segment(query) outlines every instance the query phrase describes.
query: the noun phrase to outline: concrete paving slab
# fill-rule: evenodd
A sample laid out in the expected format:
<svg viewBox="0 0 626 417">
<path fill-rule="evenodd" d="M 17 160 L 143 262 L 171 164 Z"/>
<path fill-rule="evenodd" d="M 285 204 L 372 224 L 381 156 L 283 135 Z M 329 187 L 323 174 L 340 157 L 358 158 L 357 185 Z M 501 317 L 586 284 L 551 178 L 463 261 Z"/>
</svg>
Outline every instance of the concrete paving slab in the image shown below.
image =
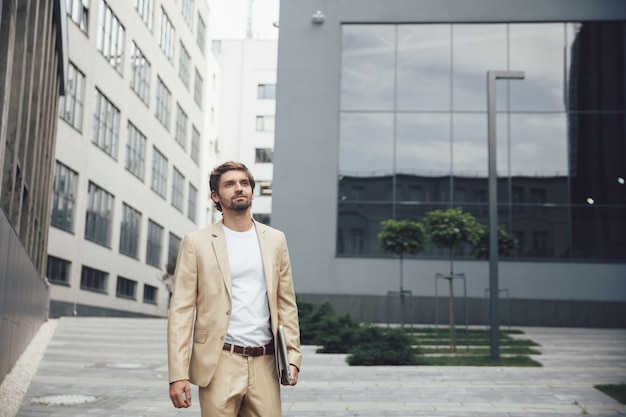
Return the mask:
<svg viewBox="0 0 626 417">
<path fill-rule="evenodd" d="M 303 346 L 304 359 L 298 387 L 282 387 L 283 417 L 327 416 L 334 417 L 353 416 L 374 417 L 447 416 L 518 417 L 626 415 L 626 407 L 592 387 L 596 384 L 626 383 L 626 329 L 519 328 L 526 333 L 522 336 L 539 343 L 541 354 L 533 357 L 545 366 L 538 368 L 486 367 L 351 367 L 345 362 L 346 354 L 317 354 L 314 346 Z M 165 329 L 165 319 L 93 318 L 68 317 L 59 320 L 17 413 L 10 415 L 0 413 L 0 417 L 110 416 L 129 417 L 160 417 L 199 416 L 197 389 L 193 390 L 193 407 L 179 411 L 171 405 L 168 395 Z"/>
</svg>

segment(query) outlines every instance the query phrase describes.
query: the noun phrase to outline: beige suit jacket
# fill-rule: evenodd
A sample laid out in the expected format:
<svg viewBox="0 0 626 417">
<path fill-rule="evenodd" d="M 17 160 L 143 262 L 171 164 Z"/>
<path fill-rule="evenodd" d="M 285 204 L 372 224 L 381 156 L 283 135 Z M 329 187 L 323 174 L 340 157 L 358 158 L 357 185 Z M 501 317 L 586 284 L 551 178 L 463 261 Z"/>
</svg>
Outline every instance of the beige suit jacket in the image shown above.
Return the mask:
<svg viewBox="0 0 626 417">
<path fill-rule="evenodd" d="M 232 296 L 230 267 L 222 221 L 208 228 L 192 232 L 184 237 L 179 253 L 174 278 L 174 289 L 170 305 L 167 333 L 169 382 L 187 379 L 193 384 L 203 387 L 209 384 L 215 372 L 229 326 Z M 300 348 L 298 315 L 288 250 L 284 233 L 255 221 L 263 262 L 271 321 L 271 327 L 276 344 L 278 324 L 282 324 L 285 330 L 289 361 L 300 369 L 302 357 Z"/>
</svg>

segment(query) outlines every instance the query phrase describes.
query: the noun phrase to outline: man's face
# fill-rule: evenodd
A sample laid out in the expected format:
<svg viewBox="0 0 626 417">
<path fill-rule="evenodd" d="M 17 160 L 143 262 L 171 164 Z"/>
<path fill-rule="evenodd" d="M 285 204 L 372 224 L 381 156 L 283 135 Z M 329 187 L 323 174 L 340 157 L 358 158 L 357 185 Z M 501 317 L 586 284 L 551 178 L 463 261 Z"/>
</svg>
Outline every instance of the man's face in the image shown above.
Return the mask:
<svg viewBox="0 0 626 417">
<path fill-rule="evenodd" d="M 211 191 L 211 197 L 214 202 L 219 202 L 223 211 L 229 210 L 232 211 L 244 211 L 251 207 L 253 197 L 253 193 L 250 181 L 248 176 L 245 172 L 237 170 L 231 170 L 221 175 L 219 185 L 219 193 L 215 191 Z"/>
</svg>

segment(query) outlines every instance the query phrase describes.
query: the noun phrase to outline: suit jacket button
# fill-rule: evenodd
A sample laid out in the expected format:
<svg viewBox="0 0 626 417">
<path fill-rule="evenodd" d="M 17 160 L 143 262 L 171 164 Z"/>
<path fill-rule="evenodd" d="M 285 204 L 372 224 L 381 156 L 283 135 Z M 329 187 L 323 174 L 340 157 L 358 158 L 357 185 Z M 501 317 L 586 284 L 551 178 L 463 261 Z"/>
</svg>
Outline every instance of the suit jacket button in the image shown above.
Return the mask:
<svg viewBox="0 0 626 417">
<path fill-rule="evenodd" d="M 227 310 L 226 313 L 226 315 L 230 315 L 231 312 L 229 311 L 231 310 Z"/>
</svg>

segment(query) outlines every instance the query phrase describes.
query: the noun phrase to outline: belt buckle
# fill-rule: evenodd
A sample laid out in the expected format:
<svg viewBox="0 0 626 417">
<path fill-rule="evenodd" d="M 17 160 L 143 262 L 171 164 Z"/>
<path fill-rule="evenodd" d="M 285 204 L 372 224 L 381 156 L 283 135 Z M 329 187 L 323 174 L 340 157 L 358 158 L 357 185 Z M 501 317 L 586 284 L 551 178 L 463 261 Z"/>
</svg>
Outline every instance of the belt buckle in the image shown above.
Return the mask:
<svg viewBox="0 0 626 417">
<path fill-rule="evenodd" d="M 242 352 L 242 356 L 246 357 L 250 356 L 250 355 L 246 353 L 246 351 L 247 347 L 245 346 L 243 346 Z"/>
</svg>

